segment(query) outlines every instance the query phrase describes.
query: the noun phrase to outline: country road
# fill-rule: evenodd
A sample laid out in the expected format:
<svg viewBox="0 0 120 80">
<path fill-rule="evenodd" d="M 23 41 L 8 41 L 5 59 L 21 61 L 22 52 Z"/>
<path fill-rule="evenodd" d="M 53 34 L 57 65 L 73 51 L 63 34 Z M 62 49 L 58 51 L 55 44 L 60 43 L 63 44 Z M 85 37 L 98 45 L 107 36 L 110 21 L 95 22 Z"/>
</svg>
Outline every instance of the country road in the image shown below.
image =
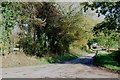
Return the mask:
<svg viewBox="0 0 120 80">
<path fill-rule="evenodd" d="M 97 68 L 92 65 L 93 61 L 92 56 L 93 58 L 94 54 L 88 54 L 88 55 L 81 57 L 77 59 L 72 60 L 59 63 L 53 64 L 45 64 L 34 66 L 19 67 L 13 68 L 3 68 L 2 71 L 2 77 L 5 78 L 118 78 L 118 74 L 117 74 L 110 72 L 105 71 Z"/>
</svg>

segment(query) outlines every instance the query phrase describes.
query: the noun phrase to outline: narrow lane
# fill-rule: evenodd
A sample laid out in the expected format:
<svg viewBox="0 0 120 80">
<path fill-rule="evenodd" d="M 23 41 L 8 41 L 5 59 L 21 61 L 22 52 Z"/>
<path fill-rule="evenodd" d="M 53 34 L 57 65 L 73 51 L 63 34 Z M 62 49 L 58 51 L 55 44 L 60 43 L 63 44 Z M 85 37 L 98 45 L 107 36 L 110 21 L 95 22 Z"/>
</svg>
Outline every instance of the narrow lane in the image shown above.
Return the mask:
<svg viewBox="0 0 120 80">
<path fill-rule="evenodd" d="M 93 58 L 95 55 L 95 53 L 90 53 L 90 54 L 80 57 L 76 59 L 71 60 L 62 62 L 59 63 L 62 64 L 83 64 L 88 65 L 90 65 L 88 66 L 93 65 Z"/>
<path fill-rule="evenodd" d="M 93 58 L 94 54 L 88 54 L 88 55 L 80 57 L 80 58 L 72 60 L 59 63 L 55 64 L 45 64 L 34 66 L 19 67 L 13 68 L 3 68 L 2 71 L 2 77 L 5 78 L 118 78 L 118 74 L 112 73 L 113 72 L 109 72 L 102 70 L 101 70 L 93 66 L 92 65 L 93 61 L 92 56 Z"/>
</svg>

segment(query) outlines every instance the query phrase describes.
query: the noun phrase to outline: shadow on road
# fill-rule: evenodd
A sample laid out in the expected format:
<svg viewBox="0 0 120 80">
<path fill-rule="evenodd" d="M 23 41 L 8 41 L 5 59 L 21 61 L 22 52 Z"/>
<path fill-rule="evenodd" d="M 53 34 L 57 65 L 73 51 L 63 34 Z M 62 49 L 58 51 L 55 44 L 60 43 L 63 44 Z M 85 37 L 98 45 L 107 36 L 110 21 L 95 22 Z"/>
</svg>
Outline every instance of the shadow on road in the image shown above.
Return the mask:
<svg viewBox="0 0 120 80">
<path fill-rule="evenodd" d="M 75 59 L 67 61 L 61 62 L 58 63 L 60 64 L 80 64 L 89 65 L 93 65 L 93 55 L 92 57 L 90 56 L 85 56 Z"/>
</svg>

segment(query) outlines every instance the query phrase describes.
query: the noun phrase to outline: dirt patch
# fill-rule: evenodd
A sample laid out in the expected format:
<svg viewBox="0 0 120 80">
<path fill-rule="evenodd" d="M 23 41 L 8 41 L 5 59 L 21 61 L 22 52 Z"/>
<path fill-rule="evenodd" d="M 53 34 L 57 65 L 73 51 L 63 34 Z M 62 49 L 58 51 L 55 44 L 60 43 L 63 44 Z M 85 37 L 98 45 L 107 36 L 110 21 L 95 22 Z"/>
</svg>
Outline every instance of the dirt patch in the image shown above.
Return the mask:
<svg viewBox="0 0 120 80">
<path fill-rule="evenodd" d="M 0 56 L 1 59 L 2 57 L 2 67 L 7 68 L 8 67 L 12 67 L 23 66 L 27 66 L 36 65 L 40 63 L 40 60 L 42 61 L 44 61 L 44 59 L 41 60 L 41 59 L 37 59 L 37 58 L 33 56 L 34 57 L 28 56 L 24 55 L 26 54 L 20 53 L 16 53 L 18 54 L 11 54 L 4 56 Z"/>
</svg>

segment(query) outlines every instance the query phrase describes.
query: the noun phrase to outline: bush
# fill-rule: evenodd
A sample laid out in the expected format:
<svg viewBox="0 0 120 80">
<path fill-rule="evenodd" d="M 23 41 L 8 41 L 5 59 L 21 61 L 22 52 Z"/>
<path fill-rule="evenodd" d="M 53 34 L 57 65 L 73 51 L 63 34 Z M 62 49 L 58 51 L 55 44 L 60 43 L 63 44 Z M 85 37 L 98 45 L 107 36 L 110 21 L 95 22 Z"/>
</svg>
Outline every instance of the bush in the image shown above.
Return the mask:
<svg viewBox="0 0 120 80">
<path fill-rule="evenodd" d="M 82 55 L 78 54 L 66 54 L 66 55 L 55 57 L 49 58 L 48 61 L 50 63 L 55 63 L 67 60 L 69 60 L 80 57 Z"/>
<path fill-rule="evenodd" d="M 120 72 L 120 63 L 117 57 L 120 55 L 118 51 L 114 52 L 113 52 L 109 54 L 100 54 L 96 55 L 95 65 L 103 67 L 110 69 L 114 71 L 116 71 Z"/>
</svg>

